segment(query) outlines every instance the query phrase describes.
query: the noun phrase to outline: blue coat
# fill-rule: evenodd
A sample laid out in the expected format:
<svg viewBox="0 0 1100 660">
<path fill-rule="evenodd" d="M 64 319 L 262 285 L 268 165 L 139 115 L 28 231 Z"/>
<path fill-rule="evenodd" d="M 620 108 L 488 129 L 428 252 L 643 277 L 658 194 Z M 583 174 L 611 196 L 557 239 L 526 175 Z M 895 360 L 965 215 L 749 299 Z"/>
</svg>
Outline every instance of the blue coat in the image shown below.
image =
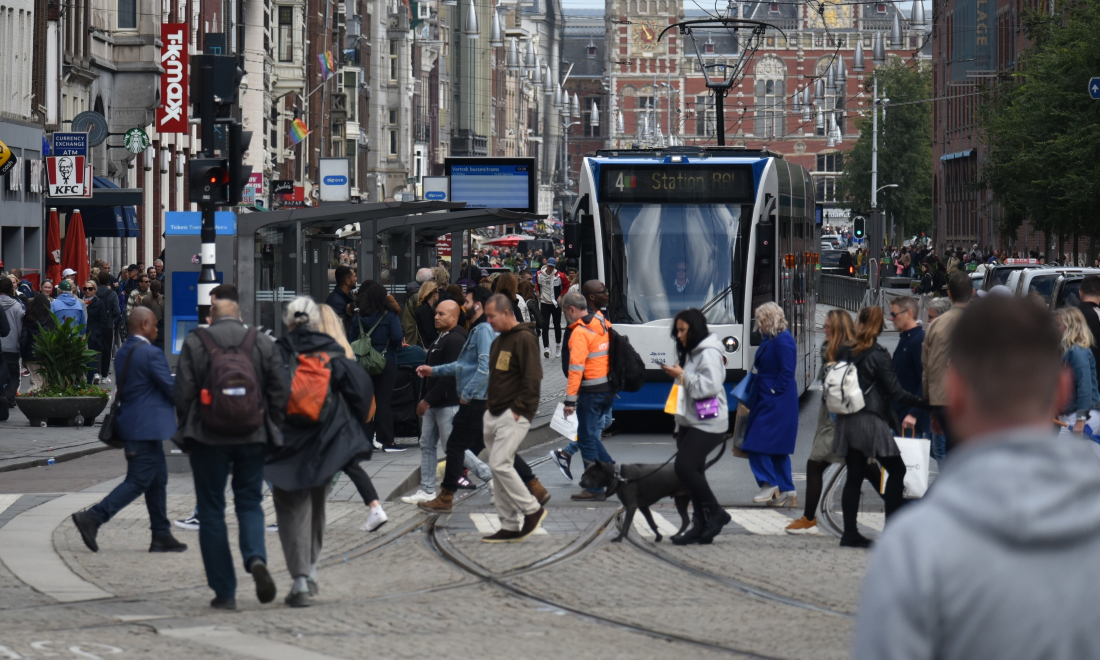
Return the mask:
<svg viewBox="0 0 1100 660">
<path fill-rule="evenodd" d="M 793 453 L 797 436 L 799 407 L 797 386 L 794 375 L 797 358 L 796 344 L 790 333 L 785 331 L 771 339 L 765 338 L 758 349 L 754 361 L 756 368 L 756 399 L 748 417 L 746 436 L 742 449 L 759 453 L 780 455 Z"/>
<path fill-rule="evenodd" d="M 173 404 L 174 380 L 164 353 L 136 336 L 130 336 L 115 355 L 116 374 L 121 386 L 121 401 L 117 428 L 124 441 L 157 441 L 170 439 L 177 431 L 176 419 Z M 129 366 L 123 383 L 122 376 L 129 359 Z M 134 352 L 132 361 L 129 355 Z"/>
</svg>

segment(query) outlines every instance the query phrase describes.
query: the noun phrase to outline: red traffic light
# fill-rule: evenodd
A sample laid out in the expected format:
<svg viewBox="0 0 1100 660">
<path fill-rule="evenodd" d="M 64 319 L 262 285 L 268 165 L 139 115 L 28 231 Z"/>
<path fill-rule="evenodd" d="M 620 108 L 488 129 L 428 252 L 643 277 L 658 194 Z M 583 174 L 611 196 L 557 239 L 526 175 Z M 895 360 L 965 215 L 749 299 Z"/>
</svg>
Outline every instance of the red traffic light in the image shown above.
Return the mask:
<svg viewBox="0 0 1100 660">
<path fill-rule="evenodd" d="M 229 173 L 225 168 L 215 167 L 208 170 L 206 177 L 210 185 L 227 185 L 229 182 Z"/>
</svg>

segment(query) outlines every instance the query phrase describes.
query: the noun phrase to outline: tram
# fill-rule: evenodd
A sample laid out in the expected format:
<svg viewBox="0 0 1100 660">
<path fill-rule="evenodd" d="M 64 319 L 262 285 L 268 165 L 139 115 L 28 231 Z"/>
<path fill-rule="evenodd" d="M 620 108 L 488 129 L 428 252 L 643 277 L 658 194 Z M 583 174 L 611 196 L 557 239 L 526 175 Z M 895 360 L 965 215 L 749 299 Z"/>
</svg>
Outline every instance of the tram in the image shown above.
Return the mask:
<svg viewBox="0 0 1100 660">
<path fill-rule="evenodd" d="M 661 362 L 675 363 L 677 355 L 671 333 L 672 320 L 681 309 L 698 308 L 705 313 L 710 331 L 722 340 L 725 350 L 727 395 L 751 368 L 761 338 L 752 321 L 757 306 L 772 301 L 782 306 L 797 347 L 796 381 L 801 395 L 817 373 L 817 353 L 814 347 L 817 254 L 820 230 L 817 218 L 813 182 L 807 170 L 767 151 L 719 147 L 675 147 L 666 149 L 601 151 L 583 160 L 577 200 L 566 228 L 567 256 L 577 258 L 581 280 L 600 278 L 609 289 L 608 318 L 631 342 L 647 364 L 647 382 L 639 392 L 618 394 L 613 407 L 619 410 L 663 410 L 672 383 L 660 368 Z"/>
</svg>

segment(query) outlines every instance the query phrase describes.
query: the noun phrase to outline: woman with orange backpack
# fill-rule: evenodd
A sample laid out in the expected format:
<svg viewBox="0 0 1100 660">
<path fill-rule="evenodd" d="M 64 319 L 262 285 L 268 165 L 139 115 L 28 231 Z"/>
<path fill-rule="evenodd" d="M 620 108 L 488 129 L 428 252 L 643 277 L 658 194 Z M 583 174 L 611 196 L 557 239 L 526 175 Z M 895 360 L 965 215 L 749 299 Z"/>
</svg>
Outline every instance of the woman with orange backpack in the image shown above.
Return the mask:
<svg viewBox="0 0 1100 660">
<path fill-rule="evenodd" d="M 316 570 L 325 528 L 325 504 L 333 476 L 358 457 L 370 454 L 370 442 L 363 427 L 372 417 L 373 386 L 367 373 L 353 360 L 346 357 L 346 349 L 331 336 L 319 330 L 322 320 L 317 304 L 308 297 L 299 297 L 286 306 L 283 320 L 288 332 L 276 342 L 290 377 L 290 393 L 283 432 L 285 446 L 268 460 L 264 474 L 271 484 L 279 532 L 288 571 L 295 581 L 285 602 L 292 607 L 308 607 L 318 590 Z"/>
</svg>

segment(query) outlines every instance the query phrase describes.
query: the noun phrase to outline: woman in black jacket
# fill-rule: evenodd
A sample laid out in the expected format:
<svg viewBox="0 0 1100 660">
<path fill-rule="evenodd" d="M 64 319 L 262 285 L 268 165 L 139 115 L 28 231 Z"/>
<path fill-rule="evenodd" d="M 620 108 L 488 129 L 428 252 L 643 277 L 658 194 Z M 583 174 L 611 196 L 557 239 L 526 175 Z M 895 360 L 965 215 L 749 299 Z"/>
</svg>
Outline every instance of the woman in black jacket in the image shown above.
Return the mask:
<svg viewBox="0 0 1100 660">
<path fill-rule="evenodd" d="M 104 334 L 110 327 L 110 315 L 103 300 L 97 296 L 98 285 L 94 280 L 88 280 L 83 286 L 83 301 L 86 306 L 87 321 L 85 334 L 88 349 L 102 353 L 105 349 Z M 101 382 L 100 366 L 101 356 L 95 356 L 89 364 L 88 380 L 89 384 L 97 384 Z"/>
<path fill-rule="evenodd" d="M 439 298 L 438 286 L 433 282 L 429 282 L 422 285 L 418 293 L 418 299 L 419 305 L 416 311 L 416 321 L 423 348 L 429 348 L 439 334 L 434 325 L 435 306 L 437 305 Z"/>
<path fill-rule="evenodd" d="M 864 307 L 859 313 L 855 339 L 844 344 L 837 352 L 835 359 L 855 364 L 865 403 L 863 409 L 851 414 L 837 414 L 833 450 L 836 455 L 844 457 L 847 468 L 847 478 L 842 497 L 844 532 L 839 545 L 849 547 L 868 547 L 871 542 L 858 532 L 856 523 L 862 483 L 869 459 L 875 458 L 889 473 L 884 496 L 886 517 L 890 517 L 903 503 L 905 466 L 894 438 L 898 424 L 889 402 L 896 401 L 904 406 L 929 408 L 928 402 L 904 390 L 898 382 L 889 352 L 876 341 L 883 328 L 883 313 L 879 306 Z"/>
<path fill-rule="evenodd" d="M 51 311 L 51 299 L 43 293 L 37 293 L 28 302 L 26 312 L 23 318 L 20 340 L 20 352 L 23 363 L 30 373 L 31 384 L 29 392 L 42 388 L 45 384 L 45 379 L 41 372 L 41 366 L 36 353 L 36 339 L 43 329 L 53 329 L 55 325 Z"/>
</svg>

